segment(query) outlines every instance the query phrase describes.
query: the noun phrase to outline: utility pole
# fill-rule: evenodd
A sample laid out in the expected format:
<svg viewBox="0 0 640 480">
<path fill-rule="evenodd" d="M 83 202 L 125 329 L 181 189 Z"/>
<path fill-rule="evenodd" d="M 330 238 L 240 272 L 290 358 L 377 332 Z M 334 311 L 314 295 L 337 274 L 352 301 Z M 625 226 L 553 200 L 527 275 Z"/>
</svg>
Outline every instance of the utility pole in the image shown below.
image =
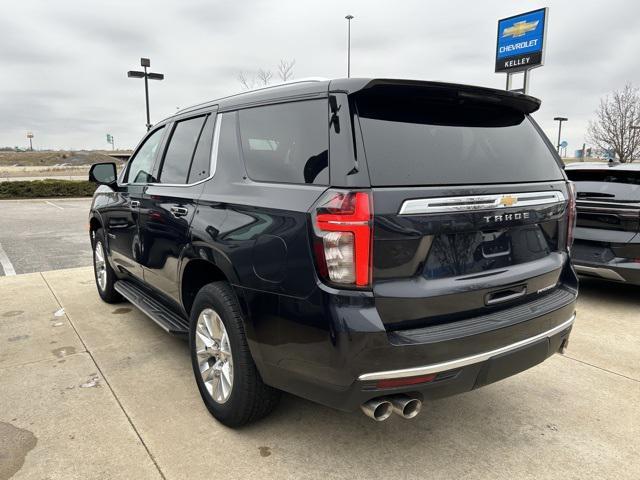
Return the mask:
<svg viewBox="0 0 640 480">
<path fill-rule="evenodd" d="M 561 133 L 562 124 L 564 121 L 568 121 L 568 118 L 562 117 L 555 117 L 554 120 L 559 122 L 558 133 L 557 145 L 557 149 L 558 153 L 560 153 Z"/>
<path fill-rule="evenodd" d="M 145 93 L 146 111 L 146 123 L 147 131 L 151 129 L 150 116 L 149 102 L 148 81 L 149 79 L 156 80 L 164 80 L 164 74 L 148 72 L 147 69 L 150 65 L 150 59 L 146 58 L 141 58 L 141 65 L 144 69 L 144 71 L 128 71 L 127 76 L 130 78 L 144 78 Z"/>
<path fill-rule="evenodd" d="M 350 25 L 351 21 L 354 17 L 354 16 L 349 14 L 344 18 L 348 20 L 348 72 L 347 77 L 350 78 L 350 29 Z"/>
</svg>

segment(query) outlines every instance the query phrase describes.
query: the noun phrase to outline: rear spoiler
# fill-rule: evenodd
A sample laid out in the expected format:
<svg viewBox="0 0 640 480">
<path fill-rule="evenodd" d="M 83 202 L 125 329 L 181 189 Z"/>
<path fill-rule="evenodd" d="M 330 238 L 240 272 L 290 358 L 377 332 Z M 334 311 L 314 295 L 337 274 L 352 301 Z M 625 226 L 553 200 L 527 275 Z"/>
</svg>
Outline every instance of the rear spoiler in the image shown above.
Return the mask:
<svg viewBox="0 0 640 480">
<path fill-rule="evenodd" d="M 490 88 L 439 82 L 392 79 L 341 79 L 332 81 L 329 87 L 329 91 L 342 91 L 350 95 L 355 94 L 363 94 L 382 95 L 387 94 L 396 95 L 401 94 L 413 95 L 418 94 L 439 97 L 457 98 L 461 100 L 465 99 L 496 104 L 514 109 L 525 114 L 533 113 L 540 108 L 541 103 L 539 99 L 523 94 Z"/>
</svg>

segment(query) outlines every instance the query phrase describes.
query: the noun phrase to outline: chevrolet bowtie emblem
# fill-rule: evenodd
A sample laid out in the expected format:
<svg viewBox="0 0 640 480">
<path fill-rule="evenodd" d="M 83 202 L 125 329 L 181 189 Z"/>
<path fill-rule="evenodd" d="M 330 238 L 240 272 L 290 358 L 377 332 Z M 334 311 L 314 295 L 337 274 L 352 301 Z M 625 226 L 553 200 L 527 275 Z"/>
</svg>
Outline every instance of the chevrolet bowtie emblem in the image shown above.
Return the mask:
<svg viewBox="0 0 640 480">
<path fill-rule="evenodd" d="M 504 196 L 500 199 L 499 204 L 504 206 L 507 207 L 511 206 L 518 202 L 516 197 L 510 196 L 506 195 L 508 196 Z"/>
<path fill-rule="evenodd" d="M 514 24 L 510 27 L 504 28 L 502 36 L 504 38 L 510 36 L 514 38 L 523 36 L 527 33 L 536 29 L 539 21 L 535 21 L 531 22 L 522 21 Z"/>
</svg>

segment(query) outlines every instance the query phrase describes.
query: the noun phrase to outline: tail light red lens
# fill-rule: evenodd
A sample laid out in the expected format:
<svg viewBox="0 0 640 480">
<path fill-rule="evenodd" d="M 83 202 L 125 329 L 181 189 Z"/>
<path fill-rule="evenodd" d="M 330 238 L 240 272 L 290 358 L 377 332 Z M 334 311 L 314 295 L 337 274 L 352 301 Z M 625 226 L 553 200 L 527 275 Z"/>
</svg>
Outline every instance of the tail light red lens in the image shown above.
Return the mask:
<svg viewBox="0 0 640 480">
<path fill-rule="evenodd" d="M 567 250 L 570 250 L 574 240 L 574 232 L 576 221 L 576 191 L 575 186 L 573 182 L 569 182 L 569 198 L 567 210 L 568 210 L 567 221 Z"/>
<path fill-rule="evenodd" d="M 319 273 L 331 282 L 360 287 L 370 286 L 371 281 L 372 229 L 372 213 L 371 196 L 369 192 L 357 191 L 358 192 L 329 191 L 320 201 L 314 212 L 314 228 L 321 244 L 316 244 L 316 254 Z"/>
</svg>

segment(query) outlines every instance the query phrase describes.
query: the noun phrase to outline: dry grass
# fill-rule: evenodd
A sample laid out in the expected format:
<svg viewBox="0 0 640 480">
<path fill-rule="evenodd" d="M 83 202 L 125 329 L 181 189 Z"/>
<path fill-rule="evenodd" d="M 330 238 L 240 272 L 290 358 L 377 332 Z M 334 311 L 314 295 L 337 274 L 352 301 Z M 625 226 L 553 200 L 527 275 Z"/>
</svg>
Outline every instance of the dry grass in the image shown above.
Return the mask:
<svg viewBox="0 0 640 480">
<path fill-rule="evenodd" d="M 44 167 L 67 164 L 66 166 L 76 166 L 89 165 L 102 162 L 117 161 L 106 152 L 96 151 L 38 151 L 14 152 L 0 151 L 0 168 L 6 167 L 17 166 L 23 167 L 32 166 Z M 132 153 L 127 151 L 119 152 L 120 153 Z"/>
</svg>

